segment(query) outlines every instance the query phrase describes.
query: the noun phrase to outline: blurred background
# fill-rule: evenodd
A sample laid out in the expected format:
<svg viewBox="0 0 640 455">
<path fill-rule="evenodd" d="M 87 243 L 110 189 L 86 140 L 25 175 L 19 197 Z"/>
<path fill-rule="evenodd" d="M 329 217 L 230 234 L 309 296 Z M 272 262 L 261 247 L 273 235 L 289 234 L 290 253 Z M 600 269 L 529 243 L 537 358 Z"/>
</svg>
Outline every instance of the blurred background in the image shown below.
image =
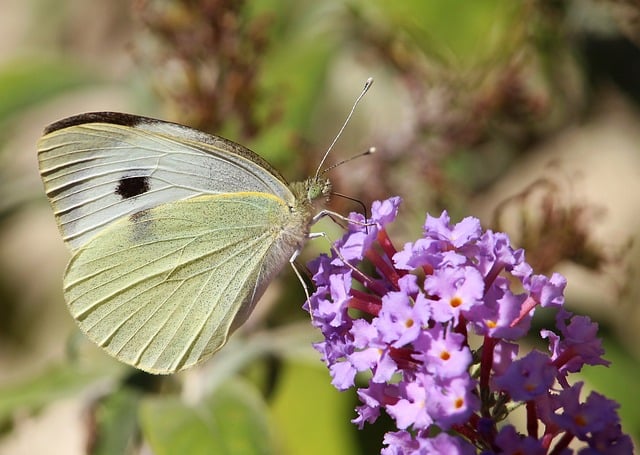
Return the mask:
<svg viewBox="0 0 640 455">
<path fill-rule="evenodd" d="M 115 0 L 96 2 L 77 0 L 0 0 L 0 387 L 0 454 L 232 453 L 347 454 L 378 453 L 387 421 L 359 431 L 350 423 L 358 399 L 352 391 L 339 393 L 329 385 L 329 374 L 310 344 L 316 337 L 301 306 L 305 297 L 291 270 L 285 270 L 263 298 L 254 316 L 219 354 L 199 368 L 169 377 L 153 377 L 120 365 L 80 336 L 62 298 L 61 279 L 69 255 L 61 241 L 38 174 L 35 144 L 44 126 L 66 116 L 89 111 L 121 111 L 176 121 L 240 142 L 264 156 L 292 182 L 311 175 L 369 75 L 376 79 L 329 159 L 333 163 L 375 146 L 379 153 L 342 165 L 330 173 L 336 190 L 369 206 L 373 200 L 399 195 L 405 200 L 391 234 L 397 248 L 419 235 L 427 211 L 436 215 L 446 208 L 456 221 L 465 216 L 479 216 L 485 228 L 506 231 L 538 273 L 560 272 L 568 276 L 567 306 L 598 321 L 611 368 L 589 368 L 580 376 L 590 387 L 620 402 L 624 430 L 637 440 L 640 435 L 640 409 L 635 393 L 640 373 L 640 258 L 637 239 L 640 226 L 640 7 L 633 0 L 442 0 L 390 2 L 379 0 L 324 1 L 264 0 Z M 335 197 L 330 208 L 345 214 L 361 206 Z M 318 240 L 307 245 L 302 264 L 328 245 Z M 341 231 L 329 223 L 317 227 L 338 238 Z"/>
</svg>

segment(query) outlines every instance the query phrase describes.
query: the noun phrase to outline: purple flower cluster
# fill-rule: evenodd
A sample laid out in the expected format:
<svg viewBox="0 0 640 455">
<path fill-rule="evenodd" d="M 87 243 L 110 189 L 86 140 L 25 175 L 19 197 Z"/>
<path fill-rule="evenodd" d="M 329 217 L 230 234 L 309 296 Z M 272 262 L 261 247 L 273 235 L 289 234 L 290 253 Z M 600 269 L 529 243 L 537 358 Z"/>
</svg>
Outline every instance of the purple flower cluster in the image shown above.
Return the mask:
<svg viewBox="0 0 640 455">
<path fill-rule="evenodd" d="M 358 372 L 367 384 L 356 391 L 361 402 L 354 423 L 361 427 L 376 420 L 383 411 L 395 421 L 398 431 L 385 434 L 383 454 L 433 453 L 470 454 L 480 453 L 569 454 L 568 444 L 575 438 L 585 442 L 580 454 L 603 453 L 633 453 L 631 439 L 622 432 L 616 410 L 619 404 L 593 392 L 582 403 L 578 397 L 582 384 L 569 385 L 566 375 L 580 370 L 583 365 L 606 365 L 600 340 L 596 339 L 597 325 L 585 317 L 573 316 L 563 308 L 566 279 L 557 273 L 549 277 L 535 275 L 524 259 L 524 251 L 512 249 L 507 234 L 483 231 L 477 219 L 469 217 L 453 225 L 445 211 L 437 218 L 427 216 L 422 238 L 397 251 L 384 228 L 397 217 L 399 197 L 373 203 L 371 220 L 352 213 L 348 233 L 334 245 L 332 256 L 322 255 L 309 264 L 317 289 L 304 307 L 311 313 L 313 325 L 321 330 L 325 340 L 315 345 L 330 370 L 333 385 L 341 391 L 355 386 Z M 543 329 L 541 336 L 549 342 L 549 354 L 534 350 L 518 358 L 518 340 L 528 333 L 533 315 L 538 307 L 555 308 L 557 333 Z M 527 417 L 525 434 L 520 433 L 503 421 L 516 404 L 524 403 Z"/>
</svg>

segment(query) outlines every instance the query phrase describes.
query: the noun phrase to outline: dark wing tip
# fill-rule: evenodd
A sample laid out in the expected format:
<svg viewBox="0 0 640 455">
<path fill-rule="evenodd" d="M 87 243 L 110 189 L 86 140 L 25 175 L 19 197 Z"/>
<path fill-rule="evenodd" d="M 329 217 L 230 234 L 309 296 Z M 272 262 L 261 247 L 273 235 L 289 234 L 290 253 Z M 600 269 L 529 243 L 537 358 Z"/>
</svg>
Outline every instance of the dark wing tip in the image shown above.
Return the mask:
<svg viewBox="0 0 640 455">
<path fill-rule="evenodd" d="M 142 123 L 148 122 L 153 119 L 130 114 L 115 112 L 90 112 L 69 117 L 55 122 L 47 126 L 44 130 L 44 134 L 48 134 L 59 130 L 79 125 L 93 123 L 107 123 L 133 127 Z"/>
</svg>

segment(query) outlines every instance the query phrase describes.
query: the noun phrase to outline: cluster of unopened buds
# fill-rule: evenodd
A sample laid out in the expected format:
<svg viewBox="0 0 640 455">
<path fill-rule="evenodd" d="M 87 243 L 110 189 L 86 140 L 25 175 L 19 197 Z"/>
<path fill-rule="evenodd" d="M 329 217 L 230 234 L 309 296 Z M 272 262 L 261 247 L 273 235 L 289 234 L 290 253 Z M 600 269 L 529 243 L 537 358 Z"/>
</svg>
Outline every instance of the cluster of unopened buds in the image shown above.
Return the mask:
<svg viewBox="0 0 640 455">
<path fill-rule="evenodd" d="M 616 403 L 593 391 L 581 401 L 581 381 L 570 385 L 567 374 L 580 371 L 584 365 L 607 365 L 596 325 L 587 317 L 573 315 L 563 308 L 566 279 L 556 272 L 550 277 L 534 274 L 521 249 L 513 249 L 506 234 L 482 230 L 479 221 L 471 216 L 453 225 L 445 211 L 437 218 L 427 215 L 422 238 L 397 250 L 384 227 L 396 218 L 400 201 L 399 197 L 372 204 L 372 218 L 366 221 L 362 215 L 352 214 L 347 234 L 335 244 L 331 256 L 321 255 L 309 264 L 317 290 L 306 304 L 314 325 L 321 330 L 325 340 L 315 345 L 330 370 L 333 386 L 342 391 L 356 386 L 360 403 L 354 423 L 360 427 L 377 420 L 382 411 L 390 416 L 398 429 L 385 434 L 382 454 L 444 453 L 449 454 L 571 454 L 570 443 L 582 440 L 579 454 L 613 453 L 632 454 L 632 440 L 622 432 Z M 517 342 L 529 333 L 534 312 L 539 308 L 555 308 L 555 330 L 541 330 L 540 335 L 548 345 L 547 353 L 535 349 L 521 354 Z M 526 417 L 525 429 L 520 431 L 506 419 L 517 406 L 524 406 Z"/>
</svg>

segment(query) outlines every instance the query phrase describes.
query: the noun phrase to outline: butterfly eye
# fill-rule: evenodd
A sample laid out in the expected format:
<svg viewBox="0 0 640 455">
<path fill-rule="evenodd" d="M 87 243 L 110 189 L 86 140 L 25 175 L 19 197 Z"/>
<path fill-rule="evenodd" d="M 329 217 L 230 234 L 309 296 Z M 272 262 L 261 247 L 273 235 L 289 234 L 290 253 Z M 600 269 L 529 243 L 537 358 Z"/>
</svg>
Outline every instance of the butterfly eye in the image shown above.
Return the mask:
<svg viewBox="0 0 640 455">
<path fill-rule="evenodd" d="M 329 180 L 325 180 L 324 186 L 322 191 L 323 195 L 327 196 L 331 193 L 332 187 L 332 185 L 330 181 Z"/>
</svg>

